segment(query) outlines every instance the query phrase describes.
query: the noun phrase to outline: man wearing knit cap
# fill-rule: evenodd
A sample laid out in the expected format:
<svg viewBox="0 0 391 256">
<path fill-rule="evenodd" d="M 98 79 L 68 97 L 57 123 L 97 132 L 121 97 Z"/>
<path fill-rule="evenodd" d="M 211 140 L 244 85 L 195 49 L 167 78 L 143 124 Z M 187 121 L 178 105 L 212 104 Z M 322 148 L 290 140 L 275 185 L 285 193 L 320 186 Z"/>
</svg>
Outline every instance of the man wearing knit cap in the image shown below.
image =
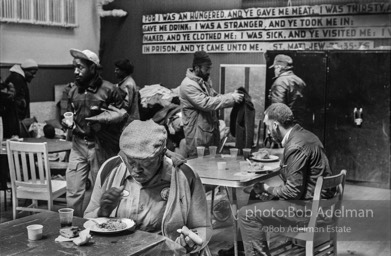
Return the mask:
<svg viewBox="0 0 391 256">
<path fill-rule="evenodd" d="M 219 94 L 213 89 L 210 74 L 212 62 L 208 54 L 204 51 L 198 51 L 194 53 L 192 68 L 187 69 L 186 76 L 180 86 L 179 92 L 181 103 L 183 120 L 187 151 L 187 156 L 196 156 L 196 146 L 218 146 L 220 142 L 219 122 L 217 114 L 217 110 L 233 106 L 235 102 L 241 102 L 244 96 L 236 91 L 232 93 L 223 94 Z"/>
<path fill-rule="evenodd" d="M 129 115 L 128 121 L 136 120 L 140 119 L 138 106 L 139 100 L 139 95 L 138 88 L 134 80 L 131 75 L 134 70 L 134 65 L 127 59 L 119 59 L 114 63 L 115 67 L 114 71 L 116 76 L 119 81 L 117 87 L 121 90 L 119 90 L 123 96 L 124 100 L 124 104 L 127 111 Z"/>
<path fill-rule="evenodd" d="M 30 97 L 28 85 L 34 78 L 38 70 L 38 65 L 35 61 L 31 59 L 27 59 L 20 64 L 16 64 L 10 68 L 10 75 L 5 79 L 5 84 L 11 84 L 15 87 L 15 92 L 14 101 L 18 118 L 20 120 L 30 117 Z"/>
<path fill-rule="evenodd" d="M 135 120 L 126 127 L 120 136 L 120 153 L 116 156 L 111 158 L 104 163 L 99 171 L 90 202 L 84 214 L 84 218 L 111 217 L 129 218 L 134 220 L 138 229 L 149 232 L 160 232 L 167 237 L 166 248 L 162 248 L 162 255 L 182 255 L 189 253 L 196 255 L 201 251 L 207 250 L 206 246 L 211 236 L 211 227 L 204 188 L 198 175 L 187 165 L 174 166 L 173 161 L 166 156 L 166 147 L 167 133 L 165 128 L 151 120 L 147 121 Z"/>
<path fill-rule="evenodd" d="M 271 87 L 269 94 L 269 98 L 270 104 L 277 103 L 283 103 L 290 107 L 294 115 L 296 122 L 302 125 L 305 116 L 305 105 L 304 100 L 303 91 L 306 85 L 304 81 L 292 72 L 293 66 L 293 61 L 291 57 L 287 55 L 281 54 L 277 54 L 274 59 L 273 65 L 268 68 L 274 68 L 275 80 Z"/>
<path fill-rule="evenodd" d="M 119 110 L 123 108 L 123 100 L 117 88 L 111 83 L 102 79 L 99 70 L 100 67 L 99 58 L 95 53 L 89 50 L 83 50 L 71 49 L 70 54 L 74 57 L 73 62 L 75 79 L 74 86 L 70 88 L 67 95 L 68 101 L 68 111 L 73 113 L 73 123 L 64 123 L 64 126 L 72 130 L 73 137 L 72 139 L 73 143 L 70 155 L 68 168 L 66 172 L 67 188 L 67 201 L 68 207 L 74 208 L 74 214 L 81 217 L 86 206 L 87 205 L 83 205 L 87 179 L 90 173 L 93 182 L 95 181 L 98 170 L 105 160 L 115 155 L 119 152 L 119 138 L 122 127 L 110 118 L 96 118 L 95 116 L 104 114 L 106 109 L 114 109 Z"/>
</svg>

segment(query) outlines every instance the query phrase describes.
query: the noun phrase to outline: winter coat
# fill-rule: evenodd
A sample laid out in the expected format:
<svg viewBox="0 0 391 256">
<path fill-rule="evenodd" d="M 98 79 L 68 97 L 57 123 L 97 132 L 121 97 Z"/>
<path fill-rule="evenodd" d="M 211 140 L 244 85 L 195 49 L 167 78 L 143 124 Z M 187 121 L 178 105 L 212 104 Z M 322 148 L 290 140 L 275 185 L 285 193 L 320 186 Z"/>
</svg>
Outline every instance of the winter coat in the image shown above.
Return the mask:
<svg viewBox="0 0 391 256">
<path fill-rule="evenodd" d="M 305 104 L 303 95 L 303 91 L 306 85 L 304 81 L 293 73 L 294 72 L 290 70 L 281 72 L 276 78 L 270 90 L 269 97 L 270 103 L 283 103 L 290 107 L 294 115 L 296 122 L 302 125 L 303 123 L 305 112 Z"/>
<path fill-rule="evenodd" d="M 196 146 L 203 146 L 207 147 L 212 145 L 219 146 L 220 140 L 219 124 L 217 110 L 233 106 L 234 102 L 234 97 L 230 94 L 219 94 L 212 88 L 211 81 L 206 82 L 201 78 L 195 75 L 192 69 L 188 69 L 185 78 L 180 85 L 179 92 L 182 110 L 182 115 L 188 155 L 191 156 L 196 156 Z"/>
<path fill-rule="evenodd" d="M 171 177 L 170 188 L 166 208 L 163 215 L 161 230 L 163 235 L 174 242 L 179 235 L 176 229 L 180 229 L 184 226 L 196 231 L 203 241 L 202 246 L 198 246 L 191 253 L 198 252 L 206 247 L 212 235 L 212 229 L 210 219 L 204 188 L 198 175 L 191 168 L 187 166 L 179 168 L 175 168 L 169 158 L 165 157 L 164 160 L 163 168 L 171 168 Z M 124 178 L 129 176 L 129 172 L 119 156 L 116 156 L 106 161 L 99 171 L 95 186 L 91 198 L 91 200 L 85 212 L 84 218 L 96 218 L 99 210 L 100 200 L 101 195 L 107 190 L 112 187 L 120 187 L 123 182 Z M 182 248 L 182 252 L 176 252 L 176 255 L 186 255 Z M 112 213 L 111 217 L 122 217 L 120 216 L 112 216 L 117 212 L 115 208 Z"/>
<path fill-rule="evenodd" d="M 6 84 L 12 83 L 13 84 L 16 91 L 16 93 L 14 99 L 15 104 L 18 118 L 20 120 L 22 120 L 26 118 L 30 118 L 30 96 L 29 91 L 28 84 L 25 78 L 25 74 L 23 70 L 20 65 L 15 65 L 10 68 L 10 75 L 6 78 L 5 83 Z"/>
<path fill-rule="evenodd" d="M 244 100 L 239 103 L 235 103 L 230 116 L 230 130 L 231 134 L 235 137 L 236 144 L 236 148 L 242 149 L 245 148 L 252 148 L 254 141 L 254 136 L 255 114 L 255 109 L 251 99 L 251 97 L 243 87 L 242 87 L 237 90 L 244 94 Z"/>
</svg>

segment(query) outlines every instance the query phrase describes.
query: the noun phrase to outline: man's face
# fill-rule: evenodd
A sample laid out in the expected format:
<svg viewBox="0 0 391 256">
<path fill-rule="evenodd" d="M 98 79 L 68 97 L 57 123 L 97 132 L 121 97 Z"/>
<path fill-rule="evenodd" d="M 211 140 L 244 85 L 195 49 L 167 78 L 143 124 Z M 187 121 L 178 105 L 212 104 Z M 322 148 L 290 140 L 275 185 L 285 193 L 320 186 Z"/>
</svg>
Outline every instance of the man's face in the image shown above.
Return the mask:
<svg viewBox="0 0 391 256">
<path fill-rule="evenodd" d="M 204 81 L 208 81 L 210 74 L 211 68 L 212 68 L 211 64 L 203 64 L 200 66 L 196 66 L 194 71 L 197 76 L 202 78 Z"/>
<path fill-rule="evenodd" d="M 274 73 L 276 77 L 280 74 L 282 68 L 283 67 L 279 65 L 275 65 L 274 68 Z"/>
<path fill-rule="evenodd" d="M 283 137 L 280 130 L 280 124 L 276 121 L 272 120 L 268 118 L 268 115 L 265 115 L 264 122 L 265 125 L 268 132 L 272 137 L 274 141 L 281 143 L 283 139 Z"/>
<path fill-rule="evenodd" d="M 74 70 L 75 80 L 81 85 L 88 85 L 88 84 L 95 75 L 95 65 L 88 65 L 87 62 L 82 60 L 78 58 L 75 58 L 73 61 Z"/>
<path fill-rule="evenodd" d="M 152 159 L 144 160 L 137 160 L 126 157 L 127 162 L 126 165 L 133 179 L 142 184 L 143 184 L 151 180 L 156 174 L 157 173 L 162 162 L 162 157 L 161 155 Z"/>
<path fill-rule="evenodd" d="M 127 75 L 126 73 L 117 67 L 116 66 L 114 72 L 118 80 L 120 80 L 120 81 L 124 79 Z"/>
<path fill-rule="evenodd" d="M 28 70 L 24 70 L 25 76 L 26 81 L 29 83 L 33 80 L 34 77 L 35 79 L 36 74 L 38 70 L 39 69 L 26 69 Z"/>
</svg>

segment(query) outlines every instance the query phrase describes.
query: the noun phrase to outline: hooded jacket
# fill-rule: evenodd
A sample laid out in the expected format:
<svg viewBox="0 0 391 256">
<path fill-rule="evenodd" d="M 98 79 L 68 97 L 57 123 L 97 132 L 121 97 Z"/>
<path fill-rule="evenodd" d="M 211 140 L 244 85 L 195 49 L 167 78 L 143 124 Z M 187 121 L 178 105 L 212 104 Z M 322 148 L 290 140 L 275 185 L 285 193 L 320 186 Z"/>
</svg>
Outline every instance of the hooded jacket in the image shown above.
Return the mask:
<svg viewBox="0 0 391 256">
<path fill-rule="evenodd" d="M 206 82 L 201 78 L 195 75 L 192 69 L 188 69 L 185 78 L 182 82 L 179 89 L 179 93 L 181 104 L 184 129 L 188 154 L 191 156 L 196 156 L 196 146 L 219 146 L 220 140 L 219 123 L 217 114 L 217 110 L 233 106 L 234 102 L 234 97 L 230 94 L 218 94 L 212 87 L 211 80 Z"/>
<path fill-rule="evenodd" d="M 30 97 L 29 90 L 27 82 L 25 78 L 25 74 L 23 70 L 20 65 L 15 65 L 10 68 L 10 75 L 6 78 L 5 83 L 6 84 L 12 83 L 14 85 L 16 93 L 14 98 L 14 102 L 15 102 L 18 119 L 21 120 L 25 119 L 30 117 Z"/>
<path fill-rule="evenodd" d="M 203 240 L 202 246 L 197 246 L 191 253 L 198 252 L 206 247 L 212 235 L 212 229 L 210 219 L 204 188 L 198 175 L 188 166 L 179 168 L 175 168 L 169 158 L 165 157 L 164 160 L 163 168 L 171 168 L 171 177 L 170 188 L 166 208 L 163 215 L 161 230 L 163 235 L 174 242 L 179 235 L 177 230 L 185 226 L 192 230 L 196 230 L 198 234 Z M 91 198 L 90 202 L 85 212 L 84 218 L 96 218 L 99 210 L 99 206 L 100 196 L 107 190 L 112 187 L 120 187 L 124 179 L 130 175 L 129 172 L 119 156 L 116 156 L 106 161 L 99 171 L 95 186 Z M 187 254 L 182 249 L 181 252 L 176 252 L 175 255 L 183 255 Z M 111 217 L 122 217 L 120 216 L 114 216 L 117 211 L 115 208 L 112 213 Z"/>
<path fill-rule="evenodd" d="M 303 123 L 305 112 L 305 104 L 304 100 L 303 91 L 306 85 L 304 81 L 293 73 L 293 71 L 289 70 L 285 70 L 280 73 L 276 78 L 270 90 L 269 99 L 271 104 L 276 103 L 283 103 L 289 107 L 292 111 L 294 115 L 296 122 L 302 125 Z"/>
<path fill-rule="evenodd" d="M 239 103 L 235 103 L 230 116 L 230 131 L 232 135 L 236 138 L 236 148 L 242 149 L 245 148 L 251 148 L 254 143 L 254 133 L 255 115 L 255 111 L 254 106 L 252 102 L 251 97 L 243 87 L 241 87 L 237 90 L 244 95 L 244 100 Z"/>
</svg>

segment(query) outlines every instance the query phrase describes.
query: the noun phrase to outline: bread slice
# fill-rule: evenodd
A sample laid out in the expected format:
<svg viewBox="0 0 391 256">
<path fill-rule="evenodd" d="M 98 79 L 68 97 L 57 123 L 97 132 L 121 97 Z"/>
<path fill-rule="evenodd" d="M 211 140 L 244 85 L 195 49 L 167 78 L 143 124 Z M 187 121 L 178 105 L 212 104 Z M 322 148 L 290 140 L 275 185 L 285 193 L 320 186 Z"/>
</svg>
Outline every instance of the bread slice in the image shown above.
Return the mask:
<svg viewBox="0 0 391 256">
<path fill-rule="evenodd" d="M 60 235 L 61 235 L 66 238 L 71 238 L 76 237 L 78 236 L 81 229 L 79 227 L 75 226 L 70 226 L 72 227 L 68 227 L 62 228 L 60 230 Z"/>
</svg>

